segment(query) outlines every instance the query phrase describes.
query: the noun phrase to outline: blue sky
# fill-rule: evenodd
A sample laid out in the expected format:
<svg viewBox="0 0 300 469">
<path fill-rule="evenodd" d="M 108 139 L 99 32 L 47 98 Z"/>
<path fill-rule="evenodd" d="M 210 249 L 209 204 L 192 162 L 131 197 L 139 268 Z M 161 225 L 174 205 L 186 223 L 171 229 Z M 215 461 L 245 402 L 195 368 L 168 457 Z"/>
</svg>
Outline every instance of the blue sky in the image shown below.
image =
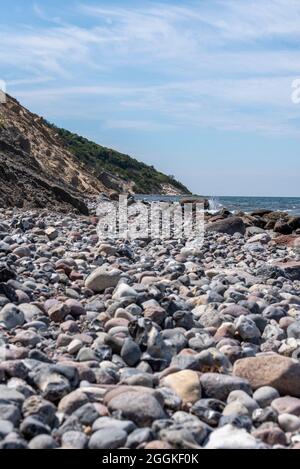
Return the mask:
<svg viewBox="0 0 300 469">
<path fill-rule="evenodd" d="M 96 1 L 20 0 L 0 0 L 0 79 L 6 82 L 7 90 L 31 110 L 44 116 L 49 120 L 103 144 L 134 156 L 180 179 L 196 193 L 211 195 L 258 195 L 300 196 L 299 181 L 300 105 L 292 102 L 292 81 L 300 77 L 300 0 L 230 0 L 162 1 L 100 0 Z"/>
</svg>

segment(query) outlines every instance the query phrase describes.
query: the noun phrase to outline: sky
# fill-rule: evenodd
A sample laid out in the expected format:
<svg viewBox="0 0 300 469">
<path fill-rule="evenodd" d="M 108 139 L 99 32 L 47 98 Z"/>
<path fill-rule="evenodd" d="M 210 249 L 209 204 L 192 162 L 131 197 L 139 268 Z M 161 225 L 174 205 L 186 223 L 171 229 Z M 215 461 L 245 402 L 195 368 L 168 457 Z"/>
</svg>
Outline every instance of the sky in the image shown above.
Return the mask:
<svg viewBox="0 0 300 469">
<path fill-rule="evenodd" d="M 42 115 L 50 121 L 106 146 L 131 155 L 179 179 L 195 193 L 206 195 L 300 196 L 299 180 L 300 172 L 299 146 L 300 142 L 300 101 L 292 93 L 300 92 L 300 0 L 163 0 L 159 1 L 107 0 L 90 1 L 72 0 L 13 0 L 0 0 L 0 80 L 5 82 L 7 91 L 32 111 Z"/>
</svg>

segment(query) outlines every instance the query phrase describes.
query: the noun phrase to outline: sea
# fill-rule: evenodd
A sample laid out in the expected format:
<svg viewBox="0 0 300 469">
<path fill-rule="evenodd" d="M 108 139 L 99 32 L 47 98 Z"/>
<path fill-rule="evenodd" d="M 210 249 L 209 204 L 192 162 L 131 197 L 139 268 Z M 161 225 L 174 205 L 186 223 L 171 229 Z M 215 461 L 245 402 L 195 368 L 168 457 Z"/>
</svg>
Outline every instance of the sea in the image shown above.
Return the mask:
<svg viewBox="0 0 300 469">
<path fill-rule="evenodd" d="M 292 215 L 300 215 L 300 197 L 249 197 L 241 196 L 243 197 L 231 196 L 201 196 L 201 198 L 205 198 L 209 200 L 210 206 L 210 211 L 213 213 L 217 212 L 223 208 L 225 208 L 234 213 L 241 211 L 247 213 L 262 209 L 266 210 L 279 211 L 290 213 Z M 185 196 L 173 196 L 147 195 L 139 194 L 135 199 L 151 201 L 164 201 L 173 202 L 182 200 Z M 191 197 L 190 195 L 186 197 Z"/>
</svg>

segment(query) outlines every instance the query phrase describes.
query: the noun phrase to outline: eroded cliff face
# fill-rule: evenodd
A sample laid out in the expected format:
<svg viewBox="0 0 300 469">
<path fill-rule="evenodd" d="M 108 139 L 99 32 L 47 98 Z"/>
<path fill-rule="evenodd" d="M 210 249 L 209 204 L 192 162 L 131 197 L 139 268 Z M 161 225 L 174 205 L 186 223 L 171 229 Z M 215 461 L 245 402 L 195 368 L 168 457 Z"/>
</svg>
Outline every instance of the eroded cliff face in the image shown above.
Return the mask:
<svg viewBox="0 0 300 469">
<path fill-rule="evenodd" d="M 73 207 L 82 213 L 87 213 L 86 201 L 90 197 L 96 196 L 101 193 L 111 194 L 113 192 L 134 192 L 134 185 L 133 181 L 123 179 L 118 173 L 118 167 L 116 173 L 101 169 L 101 162 L 97 161 L 97 170 L 91 165 L 86 165 L 75 154 L 70 151 L 55 127 L 51 126 L 41 117 L 32 113 L 25 108 L 15 99 L 6 94 L 6 102 L 0 104 L 0 207 L 14 206 L 26 208 L 33 207 L 50 207 L 67 210 Z M 161 184 L 161 193 L 182 193 L 174 187 L 165 186 Z"/>
<path fill-rule="evenodd" d="M 54 130 L 48 127 L 42 118 L 30 112 L 8 95 L 5 103 L 0 105 L 0 162 L 1 166 L 0 177 L 0 205 L 7 206 L 27 207 L 31 206 L 42 207 L 57 203 L 61 206 L 71 205 L 83 213 L 87 211 L 85 203 L 81 200 L 83 196 L 90 196 L 106 190 L 105 185 L 82 167 L 71 153 L 67 151 L 61 143 Z"/>
</svg>

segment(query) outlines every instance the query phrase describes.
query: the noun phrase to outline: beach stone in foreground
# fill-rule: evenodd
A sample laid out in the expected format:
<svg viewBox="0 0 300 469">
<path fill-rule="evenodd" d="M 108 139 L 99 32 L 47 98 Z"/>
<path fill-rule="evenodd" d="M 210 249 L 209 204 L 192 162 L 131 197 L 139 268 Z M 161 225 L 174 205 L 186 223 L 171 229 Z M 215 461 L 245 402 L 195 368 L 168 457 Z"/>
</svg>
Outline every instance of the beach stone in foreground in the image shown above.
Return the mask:
<svg viewBox="0 0 300 469">
<path fill-rule="evenodd" d="M 29 445 L 29 449 L 34 450 L 47 450 L 54 449 L 58 448 L 58 445 L 56 441 L 49 435 L 38 435 L 30 441 Z"/>
<path fill-rule="evenodd" d="M 215 373 L 206 373 L 201 376 L 200 381 L 203 391 L 206 397 L 220 400 L 221 401 L 225 401 L 230 393 L 235 390 L 242 390 L 251 395 L 251 388 L 247 380 L 243 379 L 239 377 Z"/>
<path fill-rule="evenodd" d="M 230 424 L 228 424 L 221 428 L 216 430 L 211 434 L 205 449 L 218 449 L 222 450 L 239 449 L 262 449 L 266 447 L 263 444 L 251 435 L 244 429 L 240 429 Z"/>
<path fill-rule="evenodd" d="M 300 420 L 297 416 L 289 414 L 284 414 L 284 413 L 280 415 L 279 414 L 278 421 L 280 426 L 283 431 L 288 432 L 295 432 L 299 430 L 300 428 Z"/>
<path fill-rule="evenodd" d="M 257 389 L 264 386 L 271 386 L 278 390 L 279 394 L 300 397 L 300 363 L 293 359 L 275 354 L 274 354 L 245 358 L 237 361 L 234 365 L 233 373 L 234 375 L 248 380 L 253 390 Z"/>
<path fill-rule="evenodd" d="M 133 421 L 137 425 L 141 427 L 151 426 L 152 422 L 159 419 L 165 419 L 166 415 L 162 407 L 156 398 L 149 393 L 139 392 L 124 392 L 111 399 L 108 405 L 109 411 L 112 413 L 116 412 L 121 414 L 123 418 Z"/>
<path fill-rule="evenodd" d="M 124 431 L 116 427 L 106 427 L 99 430 L 93 434 L 89 442 L 89 449 L 95 450 L 106 449 L 115 449 L 119 448 L 124 445 L 127 439 L 127 433 Z"/>
<path fill-rule="evenodd" d="M 102 292 L 108 288 L 112 288 L 116 287 L 120 279 L 121 272 L 117 269 L 109 270 L 107 266 L 101 266 L 93 272 L 88 276 L 85 282 L 85 286 L 90 289 L 97 293 Z"/>
<path fill-rule="evenodd" d="M 1 309 L 0 314 L 0 322 L 4 323 L 6 328 L 8 329 L 12 329 L 18 326 L 22 326 L 25 322 L 25 318 L 23 313 L 13 304 L 7 304 Z"/>
<path fill-rule="evenodd" d="M 270 386 L 265 386 L 260 388 L 259 388 L 254 392 L 253 397 L 258 404 L 262 408 L 268 407 L 275 399 L 279 398 L 279 395 L 278 391 L 274 388 Z"/>
<path fill-rule="evenodd" d="M 284 396 L 286 397 L 281 397 L 274 400 L 273 401 L 271 405 L 274 410 L 279 414 L 289 414 L 294 415 L 300 417 L 300 399 L 294 397 L 288 396 Z"/>
<path fill-rule="evenodd" d="M 177 395 L 181 398 L 184 403 L 194 403 L 201 399 L 201 387 L 199 378 L 198 373 L 191 370 L 184 370 L 179 372 L 171 374 L 162 380 L 163 385 L 170 388 L 175 391 Z"/>
</svg>

